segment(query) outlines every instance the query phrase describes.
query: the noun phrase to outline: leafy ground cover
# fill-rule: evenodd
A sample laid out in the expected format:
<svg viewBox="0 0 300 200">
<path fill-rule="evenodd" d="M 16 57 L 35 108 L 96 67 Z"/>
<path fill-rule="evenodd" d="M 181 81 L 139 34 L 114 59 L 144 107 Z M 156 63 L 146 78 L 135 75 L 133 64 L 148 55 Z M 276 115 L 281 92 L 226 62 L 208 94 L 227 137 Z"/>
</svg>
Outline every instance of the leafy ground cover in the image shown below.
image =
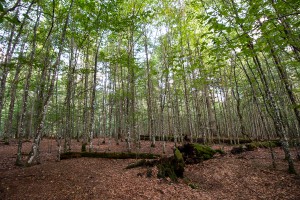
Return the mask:
<svg viewBox="0 0 300 200">
<path fill-rule="evenodd" d="M 175 183 L 168 178 L 164 179 L 157 178 L 157 168 L 153 168 L 150 173 L 148 167 L 139 167 L 131 169 L 125 169 L 130 164 L 138 161 L 134 159 L 122 159 L 90 158 L 84 157 L 56 162 L 56 141 L 49 139 L 43 139 L 41 145 L 41 158 L 42 164 L 26 168 L 19 167 L 14 165 L 16 154 L 17 143 L 13 141 L 8 145 L 0 144 L 0 199 L 298 199 L 300 195 L 300 181 L 299 177 L 287 173 L 287 167 L 282 150 L 278 147 L 275 148 L 277 169 L 272 169 L 271 157 L 268 149 L 260 148 L 234 155 L 229 152 L 233 147 L 227 146 L 213 145 L 214 149 L 223 148 L 227 155 L 217 154 L 211 159 L 192 165 L 186 165 L 183 177 Z M 174 143 L 168 142 L 166 146 L 166 154 L 162 154 L 162 143 L 158 141 L 155 148 L 150 148 L 150 141 L 142 141 L 140 149 L 133 149 L 133 152 L 159 154 L 163 156 L 169 156 L 173 154 Z M 117 145 L 113 141 L 102 144 L 102 140 L 94 139 L 95 152 L 126 152 L 126 145 L 124 141 Z M 80 152 L 81 142 L 72 141 L 72 151 Z M 31 143 L 25 141 L 23 151 L 24 157 L 29 153 Z M 300 173 L 300 161 L 295 161 L 296 168 Z"/>
</svg>

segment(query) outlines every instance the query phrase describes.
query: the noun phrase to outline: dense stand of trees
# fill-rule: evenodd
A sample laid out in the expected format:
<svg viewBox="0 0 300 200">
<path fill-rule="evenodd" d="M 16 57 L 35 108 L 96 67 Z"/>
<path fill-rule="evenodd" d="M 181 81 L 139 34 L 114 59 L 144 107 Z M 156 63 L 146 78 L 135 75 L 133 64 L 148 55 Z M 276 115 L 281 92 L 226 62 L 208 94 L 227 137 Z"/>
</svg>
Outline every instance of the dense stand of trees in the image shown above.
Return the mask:
<svg viewBox="0 0 300 200">
<path fill-rule="evenodd" d="M 294 172 L 293 163 L 289 149 L 290 145 L 299 140 L 300 128 L 300 36 L 300 2 L 296 0 L 265 0 L 261 1 L 229 0 L 164 0 L 160 1 L 136 0 L 125 1 L 121 0 L 104 1 L 82 0 L 18 0 L 16 1 L 0 1 L 0 46 L 1 50 L 0 89 L 0 135 L 7 141 L 12 138 L 19 138 L 18 158 L 17 163 L 21 161 L 22 138 L 34 139 L 28 163 L 39 162 L 39 143 L 43 136 L 55 137 L 63 151 L 69 151 L 72 138 L 81 139 L 93 149 L 92 139 L 99 136 L 117 140 L 126 139 L 128 151 L 135 145 L 139 145 L 140 135 L 149 135 L 153 146 L 158 135 L 161 139 L 172 137 L 176 142 L 180 142 L 186 134 L 193 140 L 201 138 L 205 141 L 229 139 L 233 144 L 237 144 L 241 138 L 252 139 L 281 139 L 290 170 Z"/>
</svg>

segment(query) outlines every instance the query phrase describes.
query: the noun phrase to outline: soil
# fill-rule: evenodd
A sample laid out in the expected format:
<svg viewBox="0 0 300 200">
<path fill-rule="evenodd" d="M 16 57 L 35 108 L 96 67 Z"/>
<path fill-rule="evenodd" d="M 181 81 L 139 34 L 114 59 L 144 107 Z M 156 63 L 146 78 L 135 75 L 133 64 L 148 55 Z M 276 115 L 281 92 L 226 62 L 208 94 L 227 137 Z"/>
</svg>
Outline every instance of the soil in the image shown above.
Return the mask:
<svg viewBox="0 0 300 200">
<path fill-rule="evenodd" d="M 30 167 L 19 167 L 14 165 L 16 157 L 17 141 L 11 141 L 9 145 L 0 144 L 0 199 L 57 199 L 61 200 L 66 199 L 106 199 L 206 199 L 300 199 L 300 177 L 287 173 L 287 165 L 281 148 L 275 148 L 277 169 L 272 169 L 271 157 L 268 149 L 259 149 L 236 155 L 230 154 L 230 146 L 213 145 L 213 148 L 223 148 L 227 154 L 223 156 L 218 155 L 211 159 L 198 164 L 186 166 L 183 179 L 179 179 L 176 183 L 168 179 L 160 179 L 156 178 L 157 170 L 154 166 L 152 170 L 145 168 L 124 169 L 130 164 L 137 161 L 133 159 L 122 160 L 97 158 L 80 158 L 64 160 L 56 162 L 57 144 L 55 140 L 49 139 L 43 139 L 41 143 L 41 164 Z M 162 142 L 157 142 L 155 147 L 151 149 L 149 141 L 142 141 L 140 149 L 133 149 L 133 151 L 148 153 L 155 153 L 165 156 L 172 155 L 174 143 L 170 142 L 166 143 L 166 153 L 162 154 Z M 113 141 L 102 144 L 103 139 L 94 139 L 94 149 L 98 152 L 126 152 L 126 143 L 122 142 L 118 145 Z M 23 148 L 24 160 L 30 151 L 31 142 L 23 142 Z M 80 151 L 81 143 L 74 140 L 72 144 L 72 151 Z M 300 162 L 295 160 L 296 169 L 300 173 Z M 152 176 L 148 177 L 150 171 Z M 294 157 L 296 152 L 292 152 Z"/>
</svg>

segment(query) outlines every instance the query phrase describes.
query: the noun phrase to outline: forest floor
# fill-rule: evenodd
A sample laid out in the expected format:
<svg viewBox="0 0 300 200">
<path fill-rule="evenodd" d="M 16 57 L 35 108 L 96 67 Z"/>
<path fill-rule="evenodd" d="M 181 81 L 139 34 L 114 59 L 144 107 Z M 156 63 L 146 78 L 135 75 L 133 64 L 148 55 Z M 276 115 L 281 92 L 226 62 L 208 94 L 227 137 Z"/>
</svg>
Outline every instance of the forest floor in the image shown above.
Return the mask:
<svg viewBox="0 0 300 200">
<path fill-rule="evenodd" d="M 175 183 L 168 179 L 160 179 L 156 178 L 157 169 L 153 167 L 153 177 L 147 178 L 147 168 L 124 169 L 130 164 L 137 160 L 131 159 L 121 160 L 97 158 L 80 158 L 64 160 L 56 163 L 56 140 L 43 139 L 41 143 L 41 164 L 30 167 L 19 167 L 14 165 L 16 157 L 17 141 L 11 141 L 10 145 L 5 145 L 0 141 L 0 199 L 57 199 L 61 200 L 66 199 L 100 199 L 114 199 L 206 199 L 300 199 L 300 180 L 299 176 L 289 174 L 282 150 L 279 148 L 275 148 L 277 169 L 272 168 L 271 157 L 268 149 L 259 149 L 236 155 L 230 154 L 230 146 L 213 145 L 213 148 L 223 147 L 227 154 L 223 156 L 216 156 L 212 159 L 203 162 L 199 164 L 185 166 L 184 178 Z M 102 140 L 95 139 L 94 144 L 97 152 L 115 152 L 126 151 L 126 143 L 124 142 L 117 146 L 114 142 L 102 144 Z M 150 141 L 142 141 L 140 152 L 162 154 L 162 142 L 157 142 L 155 148 L 150 148 Z M 80 151 L 81 143 L 74 140 L 72 144 L 72 151 Z M 174 143 L 168 142 L 166 146 L 166 155 L 171 155 Z M 24 142 L 23 147 L 24 154 L 29 154 L 31 142 Z M 300 161 L 295 161 L 296 170 L 300 173 Z"/>
</svg>

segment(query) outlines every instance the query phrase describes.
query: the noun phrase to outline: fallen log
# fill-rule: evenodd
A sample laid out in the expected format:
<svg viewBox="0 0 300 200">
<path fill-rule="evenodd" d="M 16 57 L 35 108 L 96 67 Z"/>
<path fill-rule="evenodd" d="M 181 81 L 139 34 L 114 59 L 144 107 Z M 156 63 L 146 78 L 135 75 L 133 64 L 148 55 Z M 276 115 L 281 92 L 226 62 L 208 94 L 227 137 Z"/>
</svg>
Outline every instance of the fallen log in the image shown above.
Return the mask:
<svg viewBox="0 0 300 200">
<path fill-rule="evenodd" d="M 185 164 L 195 164 L 205 160 L 211 159 L 217 153 L 221 153 L 219 154 L 225 153 L 220 150 L 214 150 L 208 146 L 199 144 L 192 143 L 188 143 L 184 145 L 174 149 L 174 154 L 170 157 L 162 157 L 161 159 L 148 161 L 146 160 L 140 160 L 127 166 L 126 169 L 129 169 L 137 167 L 150 167 L 157 166 L 158 171 L 157 178 L 164 178 L 169 177 L 173 181 L 177 181 L 177 178 L 182 178 L 184 172 Z"/>
<path fill-rule="evenodd" d="M 61 160 L 68 159 L 86 157 L 95 158 L 99 158 L 118 159 L 155 159 L 160 158 L 160 155 L 147 153 L 136 153 L 118 152 L 65 152 L 67 153 L 62 153 L 60 157 Z"/>
</svg>

